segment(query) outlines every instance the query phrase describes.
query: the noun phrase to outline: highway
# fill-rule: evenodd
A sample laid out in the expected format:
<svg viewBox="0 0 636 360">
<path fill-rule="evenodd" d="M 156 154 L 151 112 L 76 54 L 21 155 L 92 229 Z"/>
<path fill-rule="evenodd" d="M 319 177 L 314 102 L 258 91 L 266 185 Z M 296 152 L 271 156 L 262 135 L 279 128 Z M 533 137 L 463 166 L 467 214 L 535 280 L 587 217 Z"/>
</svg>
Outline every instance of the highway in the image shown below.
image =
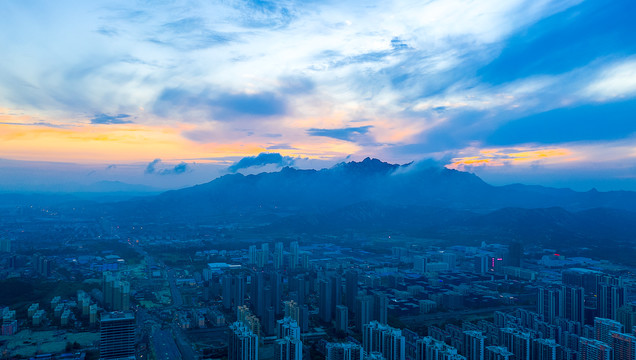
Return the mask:
<svg viewBox="0 0 636 360">
<path fill-rule="evenodd" d="M 166 330 L 156 329 L 151 336 L 152 344 L 157 359 L 174 360 L 181 360 L 183 359 L 180 352 L 178 347 L 173 338 L 172 331 Z"/>
</svg>

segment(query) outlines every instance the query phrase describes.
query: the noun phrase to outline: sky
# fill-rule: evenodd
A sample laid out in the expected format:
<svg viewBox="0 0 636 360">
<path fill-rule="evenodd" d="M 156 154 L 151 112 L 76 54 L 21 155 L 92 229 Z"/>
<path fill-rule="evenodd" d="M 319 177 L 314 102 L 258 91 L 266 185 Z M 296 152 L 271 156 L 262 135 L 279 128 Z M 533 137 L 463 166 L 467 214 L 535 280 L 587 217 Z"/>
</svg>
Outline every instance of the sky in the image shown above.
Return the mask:
<svg viewBox="0 0 636 360">
<path fill-rule="evenodd" d="M 161 189 L 189 186 L 232 172 L 275 171 L 283 166 L 320 169 L 341 162 L 373 157 L 396 164 L 431 159 L 448 168 L 473 172 L 491 184 L 524 183 L 588 190 L 636 190 L 636 24 L 636 2 L 629 0 L 537 0 L 321 1 L 31 1 L 7 0 L 0 3 L 0 190 L 76 190 L 101 181 L 118 181 Z"/>
</svg>

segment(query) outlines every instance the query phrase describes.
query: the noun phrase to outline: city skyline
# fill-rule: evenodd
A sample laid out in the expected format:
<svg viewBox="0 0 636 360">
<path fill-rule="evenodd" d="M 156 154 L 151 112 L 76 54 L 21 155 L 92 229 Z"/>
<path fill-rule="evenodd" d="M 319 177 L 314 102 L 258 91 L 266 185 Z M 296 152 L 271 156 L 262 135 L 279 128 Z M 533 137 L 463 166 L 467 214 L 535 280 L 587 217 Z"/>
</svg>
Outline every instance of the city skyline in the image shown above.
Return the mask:
<svg viewBox="0 0 636 360">
<path fill-rule="evenodd" d="M 342 161 L 360 160 L 368 156 L 397 164 L 432 159 L 438 165 L 473 172 L 495 185 L 520 182 L 587 190 L 636 190 L 636 177 L 633 115 L 636 104 L 636 47 L 631 37 L 636 29 L 629 17 L 635 6 L 626 0 L 607 3 L 596 1 L 479 1 L 312 3 L 250 1 L 211 4 L 167 1 L 159 3 L 97 2 L 3 2 L 0 8 L 7 16 L 0 26 L 0 42 L 5 55 L 0 72 L 0 170 L 4 175 L 0 185 L 5 190 L 31 190 L 58 183 L 87 184 L 104 180 L 114 180 L 166 189 L 203 183 L 230 171 L 256 172 L 291 165 L 302 168 L 325 168 Z M 243 157 L 257 165 L 236 169 Z M 271 153 L 265 162 L 258 163 L 260 153 Z"/>
</svg>

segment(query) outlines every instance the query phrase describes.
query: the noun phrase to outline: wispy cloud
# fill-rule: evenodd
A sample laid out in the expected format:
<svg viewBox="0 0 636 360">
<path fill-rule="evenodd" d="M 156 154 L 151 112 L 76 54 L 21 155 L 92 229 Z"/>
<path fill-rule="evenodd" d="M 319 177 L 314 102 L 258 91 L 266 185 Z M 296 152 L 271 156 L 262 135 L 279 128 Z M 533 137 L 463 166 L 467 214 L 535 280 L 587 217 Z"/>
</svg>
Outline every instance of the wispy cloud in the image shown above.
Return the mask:
<svg viewBox="0 0 636 360">
<path fill-rule="evenodd" d="M 182 89 L 169 88 L 162 91 L 153 107 L 154 112 L 162 116 L 166 116 L 177 113 L 183 115 L 198 111 L 205 111 L 208 120 L 214 120 L 227 121 L 238 120 L 242 118 L 267 117 L 286 114 L 286 106 L 285 99 L 272 92 L 254 93 L 214 93 L 208 90 L 197 93 Z"/>
<path fill-rule="evenodd" d="M 176 175 L 183 174 L 191 170 L 189 165 L 185 162 L 181 162 L 174 166 L 169 166 L 163 163 L 161 159 L 157 158 L 152 161 L 146 166 L 145 170 L 145 174 L 168 175 Z"/>
<path fill-rule="evenodd" d="M 93 124 L 125 124 L 132 123 L 132 121 L 127 119 L 129 119 L 131 115 L 123 114 L 111 115 L 103 114 L 97 114 L 89 121 Z"/>
<path fill-rule="evenodd" d="M 636 93 L 636 55 L 613 63 L 601 70 L 590 83 L 582 91 L 582 96 L 588 96 L 598 101 L 608 101 L 633 97 Z"/>
<path fill-rule="evenodd" d="M 261 153 L 256 156 L 245 157 L 240 160 L 227 168 L 231 172 L 236 172 L 242 169 L 246 169 L 252 167 L 262 167 L 268 165 L 275 165 L 279 167 L 290 166 L 294 164 L 294 158 L 282 155 L 278 153 Z"/>
<path fill-rule="evenodd" d="M 312 136 L 317 136 L 328 137 L 340 140 L 351 141 L 355 141 L 360 138 L 360 136 L 367 134 L 372 127 L 374 126 L 369 125 L 358 127 L 339 128 L 329 129 L 312 128 L 307 130 L 307 133 Z"/>
</svg>

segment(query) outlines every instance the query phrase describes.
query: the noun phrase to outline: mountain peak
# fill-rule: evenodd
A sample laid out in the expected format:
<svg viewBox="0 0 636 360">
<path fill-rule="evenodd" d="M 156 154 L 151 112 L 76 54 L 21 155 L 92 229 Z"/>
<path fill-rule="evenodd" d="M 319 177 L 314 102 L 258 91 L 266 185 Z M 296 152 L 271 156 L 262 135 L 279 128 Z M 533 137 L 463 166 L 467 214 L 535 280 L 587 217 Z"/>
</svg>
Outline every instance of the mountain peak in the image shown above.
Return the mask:
<svg viewBox="0 0 636 360">
<path fill-rule="evenodd" d="M 365 159 L 360 162 L 353 161 L 344 163 L 346 162 L 339 163 L 332 168 L 337 169 L 342 169 L 346 171 L 362 174 L 384 174 L 391 173 L 401 166 L 400 165 L 387 163 L 375 158 L 366 157 Z"/>
</svg>

